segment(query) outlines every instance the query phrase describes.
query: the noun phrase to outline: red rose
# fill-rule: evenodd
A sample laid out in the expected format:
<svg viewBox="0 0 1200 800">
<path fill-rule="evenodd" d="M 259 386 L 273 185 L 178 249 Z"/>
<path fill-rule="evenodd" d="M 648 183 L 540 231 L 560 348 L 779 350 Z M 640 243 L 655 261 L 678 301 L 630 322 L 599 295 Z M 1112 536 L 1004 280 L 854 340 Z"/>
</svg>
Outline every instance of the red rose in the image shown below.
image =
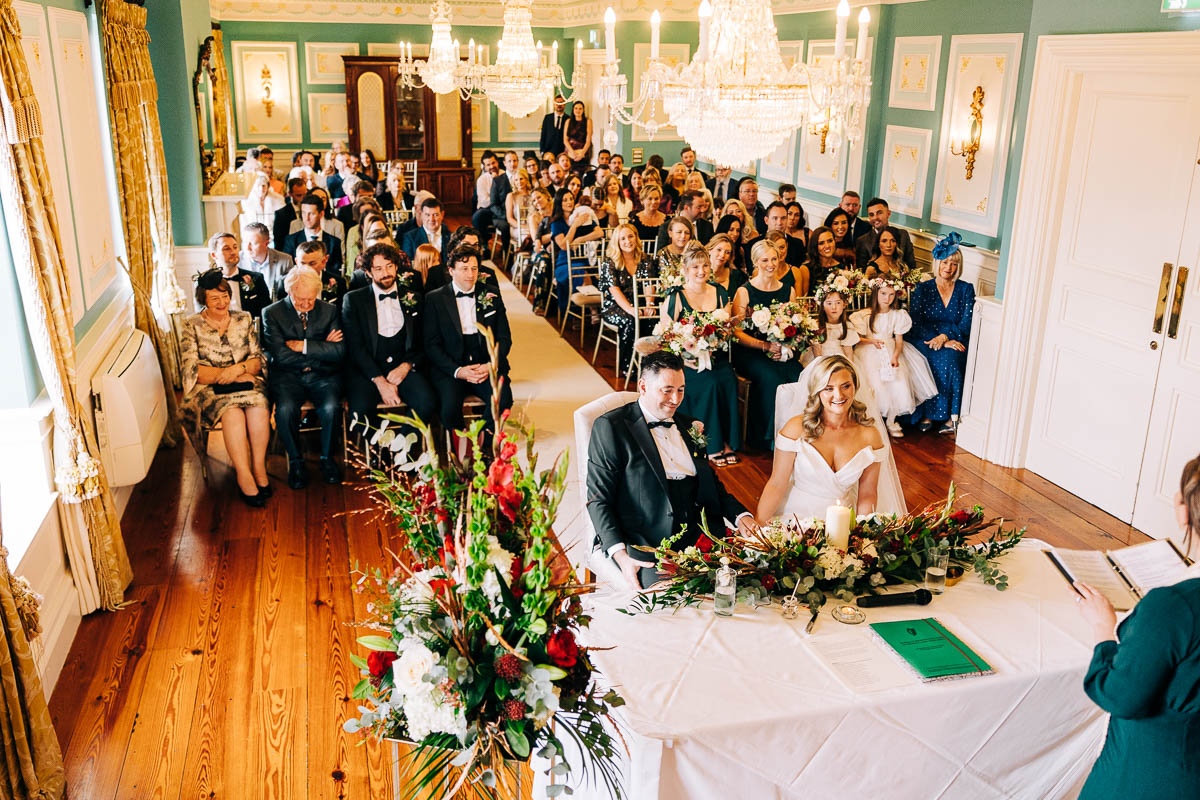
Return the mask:
<svg viewBox="0 0 1200 800">
<path fill-rule="evenodd" d="M 764 589 L 768 591 L 773 591 L 776 587 L 777 583 L 776 579 L 773 575 L 767 574 L 763 576 L 761 581 Z"/>
<path fill-rule="evenodd" d="M 714 543 L 711 538 L 708 537 L 707 534 L 701 533 L 697 541 L 696 546 L 701 552 L 706 554 L 712 551 Z"/>
<path fill-rule="evenodd" d="M 716 332 L 715 325 L 709 324 L 704 327 L 702 334 L 704 336 L 709 336 Z"/>
<path fill-rule="evenodd" d="M 963 510 L 959 510 L 950 515 L 950 520 L 958 524 L 965 524 L 970 521 L 970 512 Z"/>
<path fill-rule="evenodd" d="M 578 657 L 578 648 L 573 635 L 569 630 L 560 629 L 551 636 L 547 644 L 547 653 L 554 664 L 562 668 L 567 669 L 574 667 Z"/>
<path fill-rule="evenodd" d="M 371 677 L 377 679 L 381 679 L 391 667 L 392 663 L 398 658 L 398 654 L 390 651 L 379 651 L 373 650 L 368 654 L 367 661 L 368 671 Z"/>
<path fill-rule="evenodd" d="M 783 329 L 783 333 L 785 337 L 791 337 L 795 335 L 796 331 L 795 326 L 789 325 Z"/>
</svg>

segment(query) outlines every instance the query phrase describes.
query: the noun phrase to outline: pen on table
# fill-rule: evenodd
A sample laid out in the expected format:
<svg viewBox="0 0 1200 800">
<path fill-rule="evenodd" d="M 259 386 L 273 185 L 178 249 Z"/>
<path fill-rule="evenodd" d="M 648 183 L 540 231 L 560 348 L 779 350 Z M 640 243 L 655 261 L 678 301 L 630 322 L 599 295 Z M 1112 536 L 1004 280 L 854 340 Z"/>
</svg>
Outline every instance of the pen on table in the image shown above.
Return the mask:
<svg viewBox="0 0 1200 800">
<path fill-rule="evenodd" d="M 811 634 L 815 626 L 819 613 L 820 609 L 818 606 L 814 606 L 811 610 L 811 617 L 805 628 L 806 634 Z"/>
</svg>

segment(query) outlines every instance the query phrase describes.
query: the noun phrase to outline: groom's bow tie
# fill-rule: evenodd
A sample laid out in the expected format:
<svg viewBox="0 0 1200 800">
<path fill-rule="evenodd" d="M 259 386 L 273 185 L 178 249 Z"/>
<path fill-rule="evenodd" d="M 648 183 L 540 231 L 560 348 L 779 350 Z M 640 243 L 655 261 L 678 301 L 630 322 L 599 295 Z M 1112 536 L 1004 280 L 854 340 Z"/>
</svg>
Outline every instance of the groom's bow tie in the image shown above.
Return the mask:
<svg viewBox="0 0 1200 800">
<path fill-rule="evenodd" d="M 674 427 L 676 422 L 672 419 L 668 419 L 666 420 L 653 421 L 648 423 L 648 427 L 652 430 L 658 427 Z"/>
</svg>

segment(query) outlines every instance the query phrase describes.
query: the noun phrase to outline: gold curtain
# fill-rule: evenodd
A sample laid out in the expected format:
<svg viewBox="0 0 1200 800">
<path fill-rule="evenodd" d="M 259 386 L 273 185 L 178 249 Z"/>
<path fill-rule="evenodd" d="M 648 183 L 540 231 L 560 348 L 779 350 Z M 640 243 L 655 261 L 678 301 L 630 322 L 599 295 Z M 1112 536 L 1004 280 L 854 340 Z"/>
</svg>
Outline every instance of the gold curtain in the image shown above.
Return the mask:
<svg viewBox="0 0 1200 800">
<path fill-rule="evenodd" d="M 185 310 L 184 296 L 174 277 L 174 249 L 166 169 L 157 106 L 157 88 L 148 51 L 149 36 L 145 28 L 147 9 L 121 0 L 102 0 L 99 6 L 106 77 L 109 89 L 118 190 L 122 212 L 129 275 L 134 288 L 135 326 L 150 335 L 160 362 L 167 393 L 168 422 L 163 442 L 171 447 L 179 440 L 180 430 L 175 395 L 171 388 L 179 386 L 179 362 L 176 347 L 153 313 L 155 303 L 169 316 Z"/>
<path fill-rule="evenodd" d="M 25 315 L 41 375 L 54 410 L 55 435 L 53 445 L 60 513 L 73 577 L 79 592 L 84 614 L 98 608 L 119 609 L 132 576 L 111 491 L 105 478 L 90 417 L 81 407 L 76 390 L 74 333 L 69 314 L 71 309 L 69 282 L 61 256 L 61 238 L 41 136 L 40 114 L 21 44 L 19 26 L 11 0 L 0 0 L 0 189 Z"/>
</svg>

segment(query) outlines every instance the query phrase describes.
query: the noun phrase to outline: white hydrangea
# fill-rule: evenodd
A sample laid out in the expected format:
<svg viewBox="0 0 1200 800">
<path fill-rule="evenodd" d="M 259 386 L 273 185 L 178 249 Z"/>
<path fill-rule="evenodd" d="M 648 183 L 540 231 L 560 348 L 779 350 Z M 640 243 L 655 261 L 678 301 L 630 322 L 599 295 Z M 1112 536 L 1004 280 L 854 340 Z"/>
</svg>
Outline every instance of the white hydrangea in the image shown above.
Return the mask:
<svg viewBox="0 0 1200 800">
<path fill-rule="evenodd" d="M 496 536 L 488 534 L 487 538 L 489 551 L 487 557 L 487 563 L 498 570 L 504 576 L 508 576 L 511 574 L 512 564 L 514 558 L 513 554 L 503 548 L 500 544 Z"/>
<path fill-rule="evenodd" d="M 413 741 L 420 741 L 432 733 L 444 733 L 456 736 L 461 743 L 466 737 L 467 723 L 459 708 L 455 705 L 436 687 L 429 686 L 427 691 L 412 694 L 406 697 L 403 708 L 409 734 Z"/>
</svg>

